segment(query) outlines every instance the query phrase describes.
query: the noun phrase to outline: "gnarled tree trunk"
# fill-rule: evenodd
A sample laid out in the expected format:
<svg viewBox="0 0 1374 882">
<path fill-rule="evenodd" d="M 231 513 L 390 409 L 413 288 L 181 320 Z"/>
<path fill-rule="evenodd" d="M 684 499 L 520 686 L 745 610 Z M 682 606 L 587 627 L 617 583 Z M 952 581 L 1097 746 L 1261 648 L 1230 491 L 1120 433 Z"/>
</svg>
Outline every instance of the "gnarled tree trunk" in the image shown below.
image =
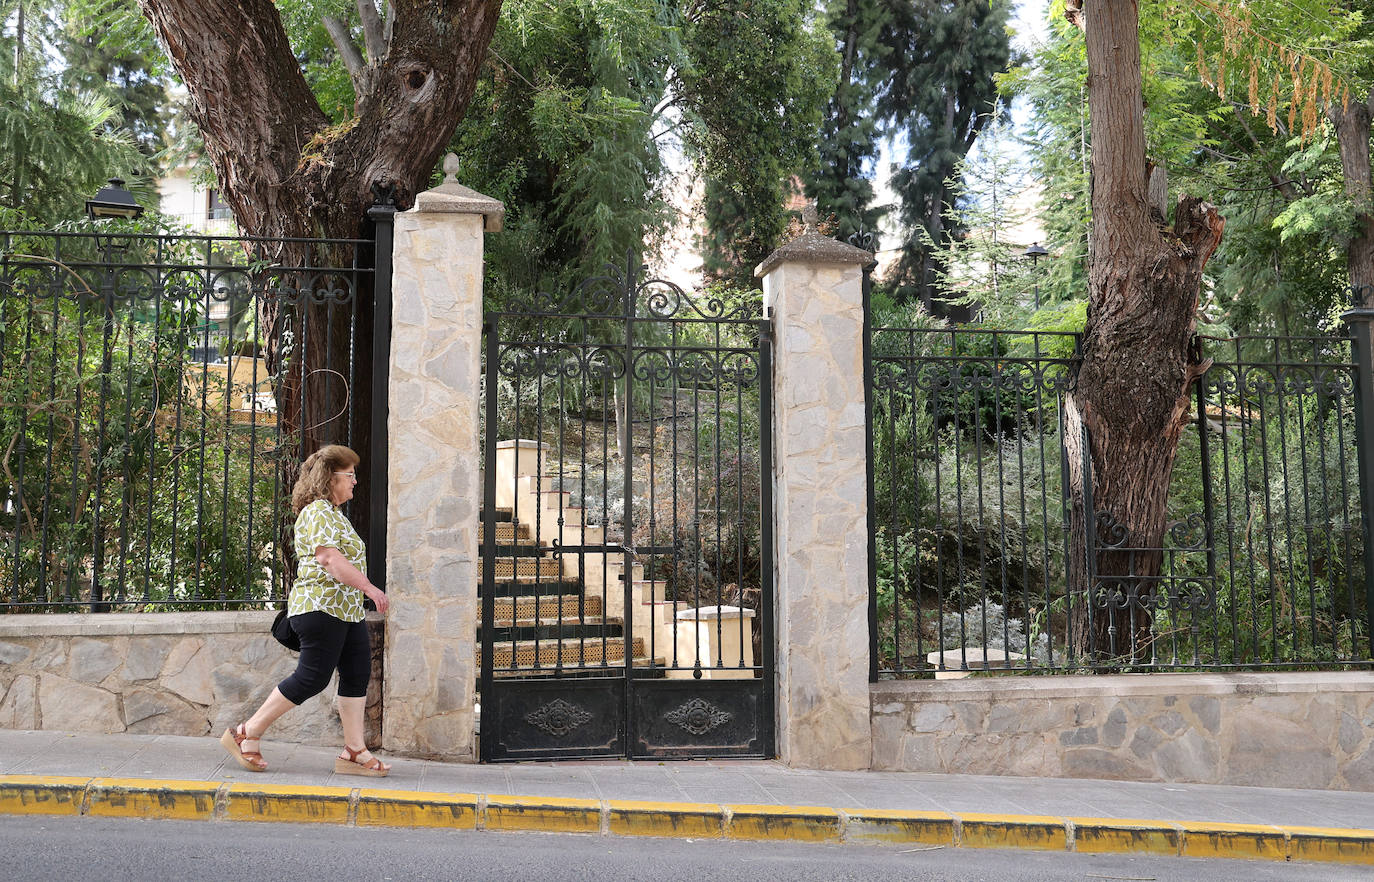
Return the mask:
<svg viewBox="0 0 1374 882">
<path fill-rule="evenodd" d="M 1148 653 L 1149 611 L 1134 600 L 1161 571 L 1168 484 L 1180 437 L 1188 421 L 1190 385 L 1207 369 L 1192 346 L 1202 270 L 1221 240 L 1223 220 L 1211 205 L 1192 198 L 1179 199 L 1172 230 L 1152 219 L 1149 212 L 1137 6 L 1132 0 L 1096 0 L 1072 12 L 1086 32 L 1092 153 L 1092 186 L 1088 317 L 1083 339 L 1082 360 L 1069 392 L 1065 435 L 1072 497 L 1072 555 L 1069 590 L 1073 596 L 1072 642 L 1079 657 L 1139 659 Z M 1089 530 L 1096 550 L 1088 554 Z"/>
<path fill-rule="evenodd" d="M 332 126 L 308 86 L 272 0 L 139 0 L 140 7 L 155 27 L 190 96 L 190 114 L 200 130 L 219 185 L 244 235 L 277 239 L 290 237 L 357 238 L 375 193 L 390 193 L 399 209 L 408 208 L 426 183 L 471 98 L 500 10 L 501 0 L 391 0 L 391 39 L 384 52 L 372 52 L 360 74 L 353 118 Z M 356 326 L 350 310 L 318 302 L 292 308 L 282 301 L 268 301 L 260 318 L 265 334 L 269 372 L 282 378 L 275 389 L 283 431 L 297 433 L 305 451 L 349 436 L 338 415 L 351 397 L 358 418 L 351 435 L 356 449 L 367 460 L 367 407 L 371 386 L 371 290 L 359 290 Z M 351 266 L 350 252 L 277 241 L 259 244 L 256 257 L 281 266 Z M 361 482 L 352 510 L 355 522 L 366 536 L 369 486 Z M 325 275 L 287 277 L 315 291 L 328 290 L 337 280 Z M 283 475 L 288 487 L 295 474 L 295 457 L 287 456 Z M 350 389 L 334 371 L 347 375 L 350 358 L 355 366 Z M 374 26 L 369 29 L 368 49 L 380 48 Z"/>
<path fill-rule="evenodd" d="M 1353 99 L 1347 104 L 1334 101 L 1328 109 L 1328 115 L 1335 128 L 1342 165 L 1345 194 L 1355 203 L 1357 228 L 1347 247 L 1349 281 L 1363 301 L 1355 305 L 1374 306 L 1374 181 L 1371 172 L 1371 123 L 1374 118 L 1374 89 L 1363 101 Z"/>
</svg>

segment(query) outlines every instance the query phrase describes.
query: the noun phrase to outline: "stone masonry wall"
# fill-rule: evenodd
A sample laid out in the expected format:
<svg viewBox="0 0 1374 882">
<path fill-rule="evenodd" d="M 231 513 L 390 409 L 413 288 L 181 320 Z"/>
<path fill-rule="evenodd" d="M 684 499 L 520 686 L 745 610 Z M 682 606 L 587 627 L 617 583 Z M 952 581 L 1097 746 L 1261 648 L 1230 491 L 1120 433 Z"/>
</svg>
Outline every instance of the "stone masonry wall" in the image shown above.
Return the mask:
<svg viewBox="0 0 1374 882">
<path fill-rule="evenodd" d="M 989 676 L 953 681 L 882 682 L 872 685 L 873 769 L 887 770 L 1249 785 L 1276 787 L 1374 791 L 1374 692 L 1368 672 L 1208 674 L 1040 677 Z"/>
<path fill-rule="evenodd" d="M 297 655 L 284 649 L 268 633 L 275 612 L 232 612 L 24 615 L 0 616 L 0 728 L 67 732 L 214 735 L 247 718 L 279 681 L 294 671 Z M 282 717 L 269 734 L 268 741 L 341 743 L 342 733 L 333 701 L 334 683 L 324 693 Z M 373 675 L 368 694 L 367 727 L 369 745 L 380 746 L 380 693 L 383 623 L 375 613 L 368 618 L 373 650 Z"/>
</svg>

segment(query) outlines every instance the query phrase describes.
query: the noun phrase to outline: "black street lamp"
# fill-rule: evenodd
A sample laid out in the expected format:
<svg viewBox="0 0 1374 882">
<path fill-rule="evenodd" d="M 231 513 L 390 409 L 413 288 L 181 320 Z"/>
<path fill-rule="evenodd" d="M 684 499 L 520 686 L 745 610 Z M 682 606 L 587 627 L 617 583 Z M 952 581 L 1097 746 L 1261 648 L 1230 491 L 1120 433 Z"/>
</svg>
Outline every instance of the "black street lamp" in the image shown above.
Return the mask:
<svg viewBox="0 0 1374 882">
<path fill-rule="evenodd" d="M 125 180 L 115 177 L 107 180 L 108 186 L 102 187 L 93 198 L 85 202 L 87 217 L 93 221 L 105 218 L 114 218 L 137 219 L 145 210 L 124 187 Z"/>
<path fill-rule="evenodd" d="M 107 401 L 109 395 L 116 294 L 116 273 L 114 265 L 114 252 L 123 252 L 129 244 L 115 245 L 115 236 L 97 233 L 95 239 L 100 248 L 103 267 L 101 283 L 101 292 L 103 311 L 103 351 L 101 365 L 101 402 Z M 116 177 L 108 179 L 108 186 L 102 187 L 93 198 L 85 202 L 87 217 L 92 221 L 116 218 L 137 219 L 145 210 L 123 186 L 124 181 Z M 97 539 L 95 546 L 94 573 L 91 586 L 90 603 L 92 612 L 108 611 L 110 605 L 104 601 L 104 587 L 101 582 L 104 560 L 104 544 Z M 98 447 L 103 447 L 105 427 L 102 405 Z M 95 509 L 95 531 L 98 538 L 101 531 L 100 509 L 98 504 Z M 98 458 L 96 470 L 96 485 L 101 483 L 101 464 Z"/>
<path fill-rule="evenodd" d="M 1037 241 L 1026 249 L 1023 255 L 1032 259 L 1034 280 L 1034 306 L 1037 311 L 1040 307 L 1039 277 L 1038 275 L 1038 259 L 1049 255 L 1048 250 Z"/>
</svg>

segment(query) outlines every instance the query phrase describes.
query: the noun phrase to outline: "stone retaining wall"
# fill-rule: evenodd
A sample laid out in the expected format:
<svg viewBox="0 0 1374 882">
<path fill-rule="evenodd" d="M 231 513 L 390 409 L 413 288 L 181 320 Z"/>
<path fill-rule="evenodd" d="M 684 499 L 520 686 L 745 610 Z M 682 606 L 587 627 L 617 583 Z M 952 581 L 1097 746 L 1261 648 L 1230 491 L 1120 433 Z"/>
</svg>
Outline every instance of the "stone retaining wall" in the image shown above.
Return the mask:
<svg viewBox="0 0 1374 882">
<path fill-rule="evenodd" d="M 234 611 L 178 613 L 21 615 L 0 616 L 0 728 L 73 732 L 214 735 L 249 716 L 278 682 L 294 670 L 297 657 L 278 644 L 268 632 L 275 612 Z M 340 742 L 342 733 L 333 703 L 333 684 L 322 694 L 284 716 L 271 730 L 269 740 L 320 743 Z M 373 675 L 368 694 L 367 725 L 369 744 L 379 746 L 381 717 L 380 688 L 384 622 L 374 613 L 369 616 L 373 655 Z"/>
<path fill-rule="evenodd" d="M 1374 791 L 1374 674 L 1352 673 L 1205 674 L 1037 677 L 990 676 L 954 681 L 894 681 L 872 684 L 873 769 L 887 770 L 1250 785 L 1276 787 Z"/>
</svg>

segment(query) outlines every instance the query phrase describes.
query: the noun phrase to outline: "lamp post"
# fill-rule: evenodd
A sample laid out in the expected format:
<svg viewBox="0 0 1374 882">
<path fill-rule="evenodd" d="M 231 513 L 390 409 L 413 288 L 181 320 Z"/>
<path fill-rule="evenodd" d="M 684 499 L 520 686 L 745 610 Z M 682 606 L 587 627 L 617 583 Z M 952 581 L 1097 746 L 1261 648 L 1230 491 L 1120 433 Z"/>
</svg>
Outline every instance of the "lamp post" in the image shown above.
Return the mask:
<svg viewBox="0 0 1374 882">
<path fill-rule="evenodd" d="M 113 177 L 107 180 L 107 186 L 102 187 L 92 199 L 86 200 L 85 205 L 88 218 L 93 221 L 108 218 L 117 218 L 136 219 L 142 215 L 144 209 L 124 186 L 125 181 L 117 177 Z"/>
<path fill-rule="evenodd" d="M 115 246 L 113 236 L 96 233 L 96 240 L 101 249 L 103 268 L 101 288 L 103 307 L 103 347 L 101 365 L 101 391 L 98 406 L 96 471 L 95 475 L 96 499 L 93 509 L 94 555 L 90 600 L 92 612 L 106 611 L 109 607 L 104 601 L 102 580 L 104 559 L 104 545 L 101 534 L 100 488 L 103 482 L 101 473 L 104 458 L 105 424 L 105 406 L 110 390 L 110 373 L 112 365 L 112 341 L 114 322 L 115 286 L 112 251 L 128 246 Z M 124 180 L 110 177 L 107 186 L 100 188 L 95 197 L 85 202 L 87 217 L 93 221 L 115 218 L 134 219 L 140 217 L 144 209 L 123 186 Z"/>
<path fill-rule="evenodd" d="M 1049 252 L 1037 241 L 1026 249 L 1023 255 L 1032 258 L 1034 282 L 1034 306 L 1037 311 L 1040 307 L 1039 277 L 1038 275 L 1038 258 L 1049 256 Z"/>
</svg>

